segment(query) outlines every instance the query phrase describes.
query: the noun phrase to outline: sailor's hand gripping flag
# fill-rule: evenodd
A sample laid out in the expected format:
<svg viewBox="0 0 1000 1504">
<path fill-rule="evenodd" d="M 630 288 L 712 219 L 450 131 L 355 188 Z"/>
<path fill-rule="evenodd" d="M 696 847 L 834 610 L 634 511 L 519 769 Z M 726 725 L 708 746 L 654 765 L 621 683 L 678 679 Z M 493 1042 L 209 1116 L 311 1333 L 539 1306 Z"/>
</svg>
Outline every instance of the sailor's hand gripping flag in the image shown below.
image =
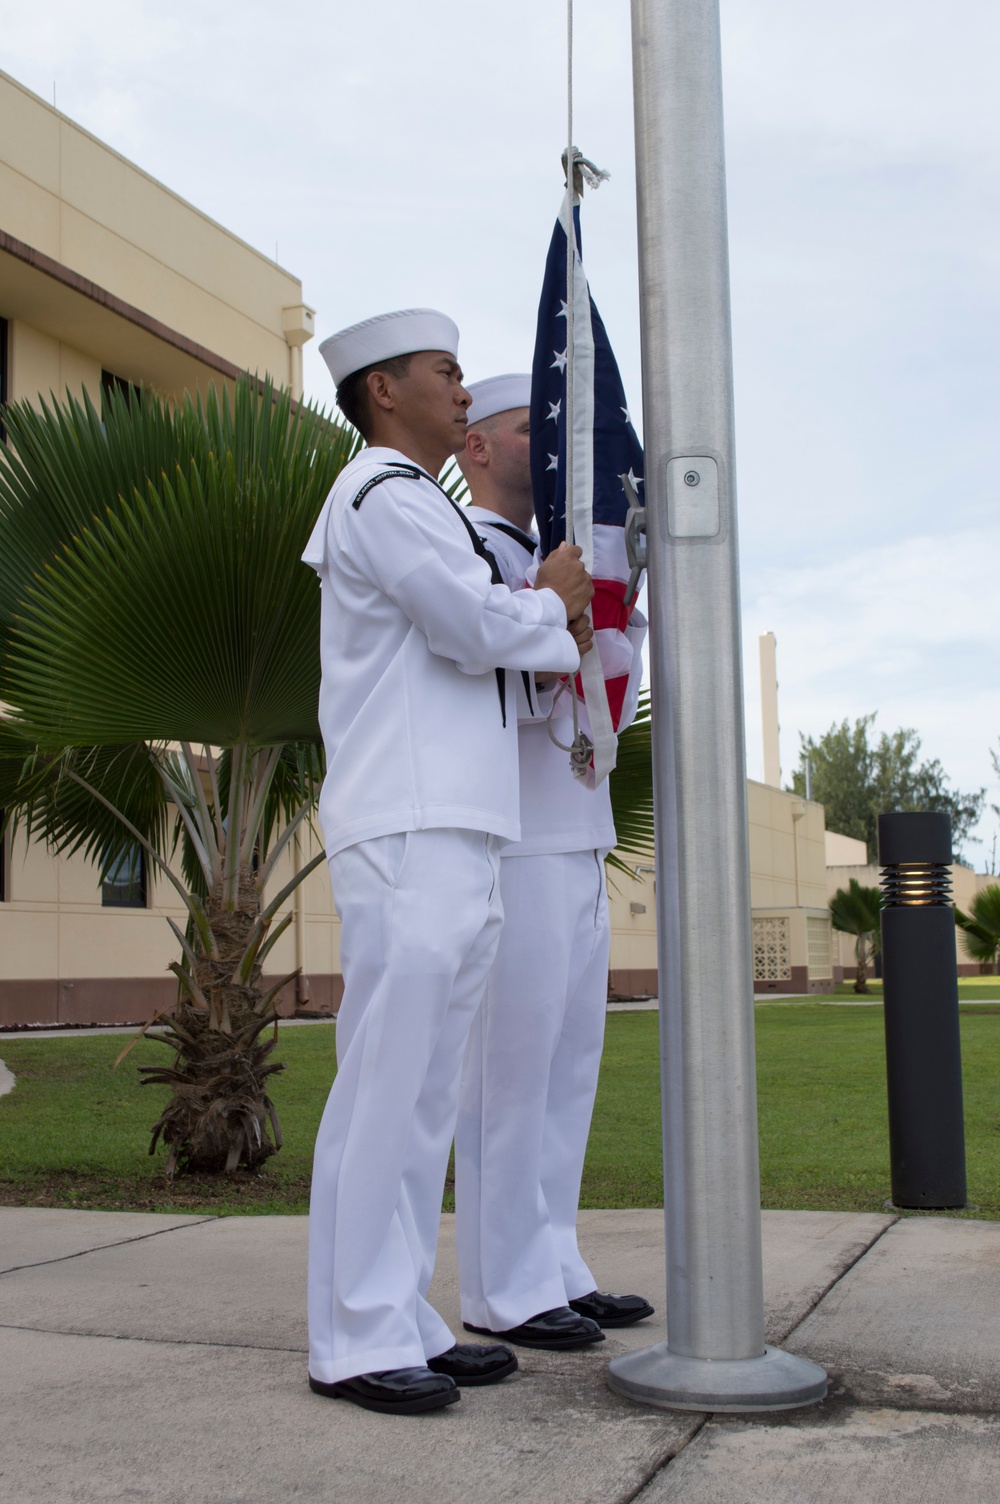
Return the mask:
<svg viewBox="0 0 1000 1504">
<path fill-rule="evenodd" d="M 531 394 L 531 471 L 542 557 L 567 537 L 581 547 L 584 563 L 593 578 L 595 593 L 591 607 L 597 651 L 585 655 L 576 686 L 585 703 L 593 747 L 591 757 L 574 757 L 574 772 L 597 784 L 615 767 L 618 732 L 633 664 L 633 645 L 628 629 L 639 578 L 626 551 L 625 526 L 631 504 L 635 524 L 641 491 L 643 452 L 630 420 L 620 374 L 602 321 L 590 294 L 581 258 L 579 199 L 571 181 L 550 243 L 538 316 Z M 572 279 L 567 233 L 573 223 Z"/>
</svg>

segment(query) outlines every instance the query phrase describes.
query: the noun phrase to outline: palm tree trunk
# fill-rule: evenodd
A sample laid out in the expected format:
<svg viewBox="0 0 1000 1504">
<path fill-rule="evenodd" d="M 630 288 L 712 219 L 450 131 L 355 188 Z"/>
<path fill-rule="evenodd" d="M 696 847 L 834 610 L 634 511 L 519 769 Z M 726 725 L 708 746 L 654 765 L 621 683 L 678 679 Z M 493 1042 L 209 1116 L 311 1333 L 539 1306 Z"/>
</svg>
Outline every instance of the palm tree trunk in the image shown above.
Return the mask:
<svg viewBox="0 0 1000 1504">
<path fill-rule="evenodd" d="M 865 934 L 859 934 L 856 943 L 856 977 L 853 990 L 858 994 L 868 994 L 870 990 L 867 985 L 868 969 L 868 959 L 867 938 Z"/>
<path fill-rule="evenodd" d="M 264 986 L 261 955 L 265 948 L 254 936 L 261 931 L 261 897 L 255 871 L 242 865 L 237 876 L 227 873 L 205 906 L 216 955 L 186 954 L 184 963 L 173 963 L 179 980 L 178 1002 L 161 1038 L 176 1052 L 171 1067 L 140 1067 L 146 1084 L 168 1085 L 174 1093 L 152 1130 L 150 1154 L 161 1138 L 167 1148 L 166 1174 L 256 1172 L 281 1145 L 280 1123 L 267 1089 L 268 1078 L 285 1067 L 268 1059 L 277 1041 L 277 1031 L 263 1043 L 260 1036 L 278 1017 L 273 1005 L 274 994 L 292 977 L 267 990 Z M 226 901 L 227 892 L 236 894 L 234 907 Z"/>
</svg>

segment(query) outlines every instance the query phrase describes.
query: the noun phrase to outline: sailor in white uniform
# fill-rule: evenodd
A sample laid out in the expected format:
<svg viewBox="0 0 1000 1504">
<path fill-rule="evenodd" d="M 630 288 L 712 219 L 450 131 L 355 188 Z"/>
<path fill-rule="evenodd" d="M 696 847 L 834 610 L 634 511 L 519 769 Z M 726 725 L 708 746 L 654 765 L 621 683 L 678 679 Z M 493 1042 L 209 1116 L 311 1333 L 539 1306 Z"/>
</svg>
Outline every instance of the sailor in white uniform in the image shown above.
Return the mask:
<svg viewBox="0 0 1000 1504">
<path fill-rule="evenodd" d="M 502 922 L 498 883 L 500 843 L 519 839 L 516 707 L 511 681 L 522 671 L 574 671 L 592 636 L 583 614 L 593 589 L 576 550 L 563 550 L 532 588 L 515 592 L 495 583 L 478 537 L 434 479 L 446 458 L 464 447 L 468 399 L 457 358 L 458 329 L 433 310 L 407 310 L 374 318 L 331 337 L 320 347 L 337 385 L 337 403 L 370 445 L 339 475 L 302 557 L 320 576 L 322 684 L 318 711 L 328 764 L 319 807 L 341 933 L 344 996 L 337 1023 L 338 1071 L 316 1139 L 309 1231 L 309 1379 L 313 1391 L 391 1413 L 412 1413 L 454 1402 L 461 1384 L 494 1382 L 518 1366 L 506 1346 L 460 1345 L 425 1297 L 433 1269 L 440 1208 L 468 1030 L 477 1012 Z"/>
<path fill-rule="evenodd" d="M 582 1170 L 597 1084 L 606 1013 L 610 934 L 603 860 L 616 841 L 607 783 L 592 792 L 571 774 L 568 753 L 553 742 L 545 719 L 553 697 L 522 685 L 519 730 L 522 840 L 503 846 L 500 867 L 505 922 L 482 1008 L 473 1024 L 464 1070 L 456 1137 L 456 1225 L 463 1319 L 467 1329 L 525 1346 L 559 1350 L 603 1341 L 603 1327 L 628 1325 L 653 1313 L 644 1297 L 601 1293 L 577 1246 L 576 1223 Z M 530 376 L 508 375 L 473 384 L 466 448 L 459 461 L 471 489 L 470 516 L 513 591 L 521 588 L 532 573 L 536 545 L 529 459 Z M 628 632 L 633 658 L 622 725 L 635 715 L 646 621 L 634 612 Z M 554 717 L 554 734 L 566 747 L 574 739 L 569 706 Z"/>
</svg>

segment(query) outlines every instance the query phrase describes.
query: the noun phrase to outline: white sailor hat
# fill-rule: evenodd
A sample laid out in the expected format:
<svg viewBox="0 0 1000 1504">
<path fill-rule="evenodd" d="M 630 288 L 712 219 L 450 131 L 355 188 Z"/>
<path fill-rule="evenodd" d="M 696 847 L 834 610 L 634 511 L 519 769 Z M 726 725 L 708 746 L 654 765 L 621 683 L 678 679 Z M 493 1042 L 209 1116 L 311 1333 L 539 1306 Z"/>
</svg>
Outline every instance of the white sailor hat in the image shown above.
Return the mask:
<svg viewBox="0 0 1000 1504">
<path fill-rule="evenodd" d="M 531 375 L 524 373 L 498 375 L 466 386 L 472 398 L 472 403 L 466 414 L 469 426 L 506 411 L 530 406 L 531 392 Z"/>
<path fill-rule="evenodd" d="M 459 332 L 455 323 L 443 313 L 430 309 L 417 308 L 396 311 L 373 317 L 337 332 L 323 341 L 319 348 L 337 387 L 349 375 L 379 361 L 421 351 L 445 351 L 457 358 Z"/>
</svg>

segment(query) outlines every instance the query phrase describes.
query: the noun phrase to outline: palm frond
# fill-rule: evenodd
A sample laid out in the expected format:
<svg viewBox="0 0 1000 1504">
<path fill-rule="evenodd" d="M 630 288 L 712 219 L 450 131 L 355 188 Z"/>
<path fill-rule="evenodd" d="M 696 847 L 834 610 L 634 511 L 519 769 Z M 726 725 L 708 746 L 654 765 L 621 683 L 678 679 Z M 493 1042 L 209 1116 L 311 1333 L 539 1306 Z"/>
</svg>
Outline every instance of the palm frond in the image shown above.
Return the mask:
<svg viewBox="0 0 1000 1504">
<path fill-rule="evenodd" d="M 238 383 L 233 403 L 212 393 L 204 406 L 184 405 L 177 452 L 158 476 L 109 498 L 38 568 L 15 607 L 3 694 L 27 732 L 47 745 L 118 743 L 144 739 L 225 745 L 315 740 L 318 736 L 319 586 L 315 575 L 298 559 L 333 480 L 357 447 L 355 434 L 303 405 L 293 414 L 288 393 L 256 395 L 247 380 Z M 73 429 L 61 409 L 46 436 L 58 456 L 73 444 L 100 448 L 89 414 L 77 409 Z M 121 408 L 116 417 L 144 432 L 146 402 L 136 410 Z M 190 427 L 198 429 L 199 442 L 186 443 Z M 15 521 L 30 536 L 22 511 Z"/>
<path fill-rule="evenodd" d="M 25 739 L 17 727 L 7 719 L 0 717 L 0 810 L 11 811 L 22 802 L 31 775 L 35 746 L 29 739 Z"/>
<path fill-rule="evenodd" d="M 833 928 L 841 932 L 861 936 L 879 932 L 882 897 L 878 887 L 865 887 L 852 878 L 847 889 L 838 889 L 830 901 L 830 909 Z"/>
<path fill-rule="evenodd" d="M 56 854 L 73 855 L 79 852 L 96 865 L 101 881 L 110 876 L 134 841 L 121 819 L 127 819 L 160 854 L 166 857 L 174 815 L 166 799 L 152 750 L 142 742 L 119 746 L 67 748 L 54 755 L 34 748 L 22 765 L 20 780 L 0 790 L 0 803 L 11 810 L 14 829 L 23 826 L 27 835 L 41 838 Z M 91 790 L 103 796 L 115 809 L 111 810 Z M 0 781 L 4 774 L 0 758 Z"/>
<path fill-rule="evenodd" d="M 971 901 L 970 908 L 972 917 L 977 923 L 995 936 L 1000 943 L 1000 884 L 989 884 L 978 892 Z"/>
<path fill-rule="evenodd" d="M 208 435 L 188 401 L 173 409 L 151 396 L 130 407 L 120 392 L 108 394 L 102 416 L 86 393 L 82 403 L 68 392 L 65 403 L 11 403 L 3 410 L 9 443 L 0 452 L 0 660 L 7 650 L 13 620 L 32 582 L 45 565 L 96 516 L 118 507 L 123 499 L 183 463 L 203 462 L 208 450 Z"/>
<path fill-rule="evenodd" d="M 962 938 L 963 947 L 970 958 L 982 964 L 995 963 L 1000 945 L 1000 885 L 990 884 L 975 895 L 970 905 L 970 913 L 966 914 L 956 906 L 955 911 L 956 925 L 963 931 Z"/>
<path fill-rule="evenodd" d="M 447 462 L 439 477 L 439 483 L 452 500 L 462 505 L 467 504 L 471 498 L 467 481 L 459 467 L 456 458 L 452 457 Z"/>
<path fill-rule="evenodd" d="M 956 908 L 955 912 L 956 926 L 962 930 L 962 945 L 969 958 L 982 964 L 995 962 L 1000 937 L 995 933 Z"/>
<path fill-rule="evenodd" d="M 619 736 L 617 765 L 610 777 L 610 792 L 613 816 L 618 840 L 617 852 L 649 859 L 654 849 L 654 828 L 651 707 L 649 692 L 644 692 L 640 697 L 638 710 L 630 726 Z M 632 870 L 614 853 L 609 859 L 609 865 L 627 873 Z"/>
</svg>

